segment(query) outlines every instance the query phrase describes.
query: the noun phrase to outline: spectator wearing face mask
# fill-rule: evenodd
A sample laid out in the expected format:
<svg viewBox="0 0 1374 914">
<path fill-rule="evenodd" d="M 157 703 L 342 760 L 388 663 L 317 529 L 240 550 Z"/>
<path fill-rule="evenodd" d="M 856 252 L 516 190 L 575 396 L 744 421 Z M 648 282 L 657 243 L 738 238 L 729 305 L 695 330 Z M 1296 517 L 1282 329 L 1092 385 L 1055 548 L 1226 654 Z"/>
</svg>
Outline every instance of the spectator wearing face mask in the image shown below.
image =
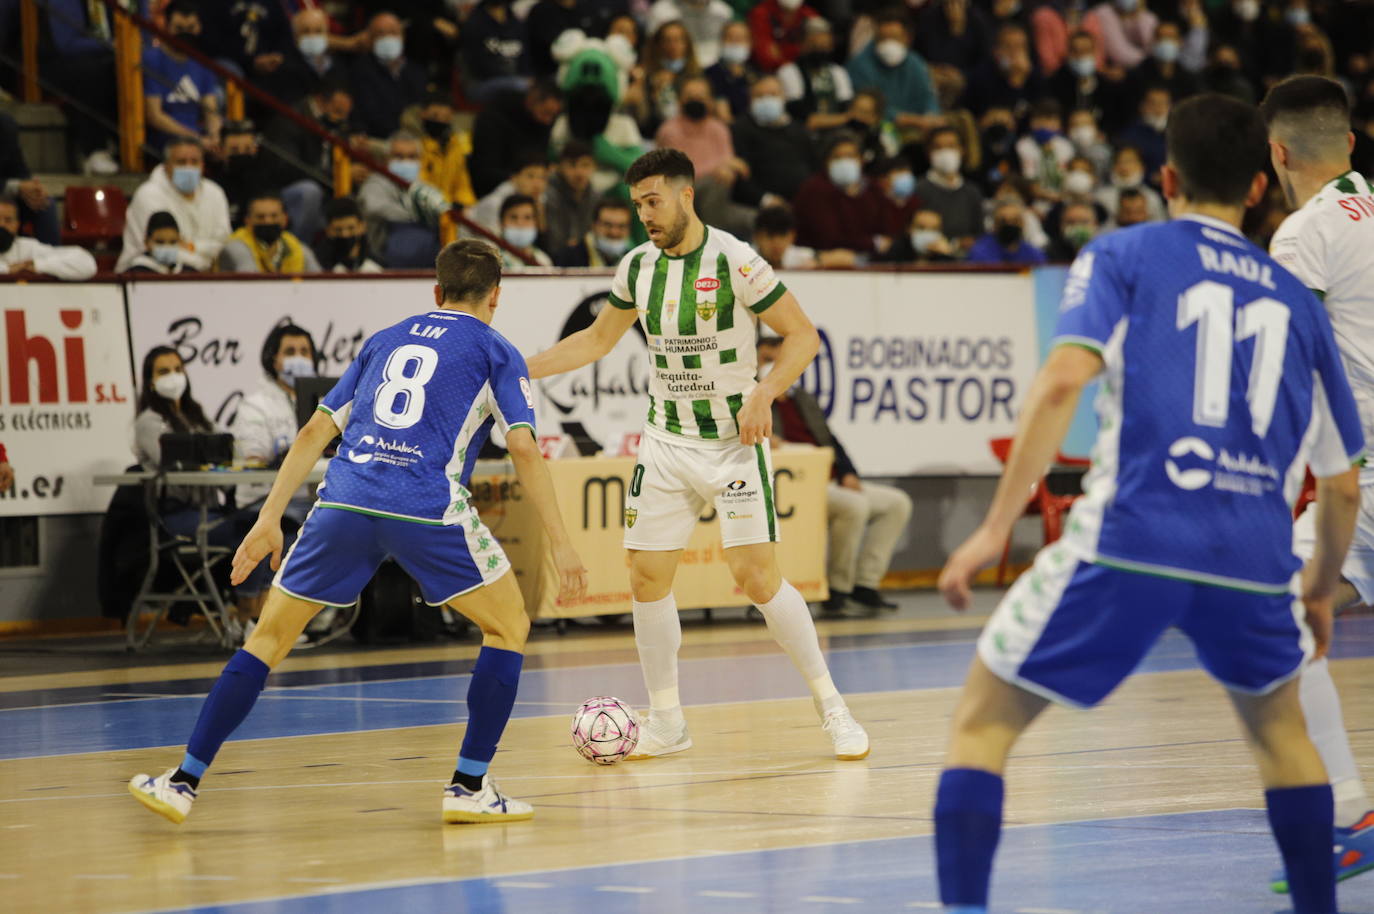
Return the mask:
<svg viewBox="0 0 1374 914">
<path fill-rule="evenodd" d="M 728 123 L 744 115 L 748 109 L 751 84 L 760 76 L 750 62 L 751 49 L 749 29 L 743 22 L 735 21 L 726 24 L 722 30 L 719 59 L 704 71 L 717 101 L 717 114 Z"/>
<path fill-rule="evenodd" d="M 1039 100 L 1032 108 L 1029 121 L 1030 133 L 1018 140 L 1015 147 L 1022 176 L 1031 182 L 1033 193 L 1038 200 L 1056 201 L 1061 191 L 1065 168 L 1075 154 L 1073 143 L 1064 136 L 1061 109 L 1058 102 L 1051 98 Z"/>
<path fill-rule="evenodd" d="M 778 205 L 766 207 L 760 210 L 755 220 L 752 244 L 767 263 L 775 269 L 852 268 L 856 263 L 855 252 L 845 249 L 836 249 L 821 251 L 795 244 L 796 238 L 796 227 L 792 212 L 787 206 Z"/>
<path fill-rule="evenodd" d="M 425 92 L 425 74 L 419 66 L 404 56 L 404 30 L 401 22 L 394 14 L 383 12 L 371 17 L 368 28 L 369 51 L 357 55 L 352 63 L 350 77 L 355 105 L 354 118 L 370 137 L 388 137 L 398 129 L 400 115 L 407 107 L 422 102 Z"/>
<path fill-rule="evenodd" d="M 265 126 L 263 147 L 252 162 L 244 160 L 245 170 L 251 172 L 262 170 L 280 176 L 275 186 L 281 186 L 293 226 L 299 226 L 301 236 L 311 240 L 318 233 L 324 200 L 333 195 L 333 146 L 285 115 L 277 114 Z M 351 122 L 354 103 L 351 88 L 335 73 L 316 83 L 306 96 L 295 105 L 295 112 L 326 131 L 347 140 L 356 136 L 360 130 Z M 355 162 L 352 166 L 354 183 L 359 184 L 366 179 Z"/>
<path fill-rule="evenodd" d="M 1209 63 L 1201 75 L 1201 91 L 1218 93 L 1232 97 L 1247 104 L 1254 104 L 1256 100 L 1255 87 L 1244 71 L 1241 57 L 1235 46 L 1223 43 L 1216 43 L 1212 48 L 1209 55 Z"/>
<path fill-rule="evenodd" d="M 818 15 L 805 22 L 803 43 L 797 58 L 779 68 L 777 75 L 781 83 L 789 115 L 812 132 L 843 127 L 848 119 L 847 108 L 855 93 L 847 71 L 833 60 L 834 40 L 830 24 Z"/>
<path fill-rule="evenodd" d="M 636 115 L 644 135 L 650 135 L 666 120 L 676 115 L 679 110 L 678 88 L 683 79 L 702 75 L 703 69 L 699 63 L 692 36 L 681 21 L 667 21 L 652 30 L 650 39 L 645 43 L 642 64 L 645 74 L 642 104 Z"/>
<path fill-rule="evenodd" d="M 748 237 L 754 217 L 752 209 L 733 203 L 736 183 L 749 177 L 751 172 L 749 164 L 736 155 L 729 127 L 715 115 L 709 80 L 702 76 L 682 79 L 679 90 L 680 113 L 664 122 L 655 137 L 657 146 L 681 150 L 691 159 L 696 173 L 696 209 L 704 221 L 741 237 Z"/>
<path fill-rule="evenodd" d="M 962 171 L 962 141 L 958 132 L 952 128 L 942 128 L 931 133 L 927 142 L 927 154 L 932 167 L 917 183 L 915 193 L 922 206 L 939 214 L 944 232 L 955 244 L 958 250 L 967 250 L 982 231 L 984 212 L 984 197 L 978 187 L 964 178 Z"/>
<path fill-rule="evenodd" d="M 531 151 L 522 159 L 514 163 L 514 168 L 509 179 L 503 182 L 481 199 L 468 214 L 473 220 L 494 232 L 500 232 L 502 205 L 507 198 L 517 194 L 528 197 L 536 202 L 538 224 L 542 227 L 547 224 L 543 208 L 543 202 L 548 181 L 548 165 L 544 154 Z"/>
<path fill-rule="evenodd" d="M 287 230 L 287 215 L 280 196 L 271 193 L 258 195 L 248 205 L 244 226 L 231 235 L 220 256 L 220 269 L 226 272 L 235 272 L 285 275 L 320 272 L 320 266 L 312 250 L 304 245 L 296 236 Z"/>
<path fill-rule="evenodd" d="M 1093 7 L 1084 18 L 1084 27 L 1100 35 L 1107 63 L 1112 67 L 1128 70 L 1138 65 L 1146 58 L 1152 45 L 1159 18 L 1150 12 L 1143 0 L 1107 0 Z"/>
<path fill-rule="evenodd" d="M 348 197 L 332 198 L 326 205 L 325 213 L 326 221 L 325 237 L 315 246 L 315 255 L 323 271 L 339 273 L 382 273 L 382 268 L 370 255 L 364 223 L 356 201 Z"/>
<path fill-rule="evenodd" d="M 419 135 L 422 144 L 420 178 L 422 182 L 441 191 L 450 204 L 466 207 L 477 203 L 468 166 L 468 158 L 472 151 L 472 140 L 470 134 L 457 128 L 453 103 L 446 93 L 430 91 L 420 107 L 406 112 L 401 119 L 405 128 Z"/>
<path fill-rule="evenodd" d="M 1107 228 L 1108 231 L 1130 227 L 1152 221 L 1150 217 L 1147 202 L 1140 189 L 1128 189 L 1122 191 L 1118 198 L 1118 204 L 1113 221 Z"/>
<path fill-rule="evenodd" d="M 553 262 L 549 255 L 535 245 L 539 235 L 535 199 L 522 194 L 512 194 L 502 203 L 500 213 L 500 232 L 505 241 L 527 258 L 532 259 L 537 266 L 552 267 Z M 528 264 L 503 249 L 502 253 L 503 265 L 506 270 L 515 271 L 526 269 Z"/>
<path fill-rule="evenodd" d="M 1092 204 L 1080 203 L 1069 203 L 1063 207 L 1058 227 L 1058 231 L 1047 251 L 1047 257 L 1051 262 L 1064 263 L 1072 261 L 1089 241 L 1096 237 L 1100 222 L 1098 213 Z"/>
<path fill-rule="evenodd" d="M 204 155 L 202 148 L 196 141 L 177 137 L 165 146 L 163 164 L 154 168 L 149 177 L 134 193 L 126 212 L 122 251 L 116 265 L 116 271 L 123 271 L 144 248 L 149 217 L 155 212 L 166 211 L 172 214 L 181 230 L 184 264 L 200 272 L 212 269 L 231 231 L 227 197 L 217 183 L 203 177 Z"/>
<path fill-rule="evenodd" d="M 439 249 L 437 228 L 439 217 L 449 208 L 442 192 L 419 180 L 420 170 L 421 142 L 414 134 L 402 131 L 393 135 L 388 142 L 388 172 L 405 183 L 400 185 L 386 174 L 376 173 L 369 175 L 358 191 L 357 199 L 366 227 L 369 249 L 376 254 L 380 254 L 383 265 L 389 268 L 421 268 L 432 262 Z"/>
<path fill-rule="evenodd" d="M 905 16 L 899 13 L 886 13 L 877 18 L 876 38 L 850 61 L 848 68 L 851 80 L 857 89 L 875 88 L 882 92 L 887 104 L 884 116 L 899 128 L 927 129 L 942 122 L 937 95 L 926 62 L 912 50 L 910 26 Z"/>
<path fill-rule="evenodd" d="M 596 164 L 591 147 L 578 140 L 571 140 L 560 150 L 559 159 L 548 180 L 544 194 L 545 234 L 550 250 L 558 251 L 578 243 L 591 228 L 598 201 L 597 196 L 591 186 Z"/>
<path fill-rule="evenodd" d="M 164 145 L 174 136 L 199 140 L 211 146 L 217 145 L 220 138 L 221 112 L 220 97 L 222 90 L 215 76 L 200 63 L 170 46 L 151 45 L 144 48 L 141 62 L 144 94 L 144 116 L 148 129 L 147 141 L 154 146 Z M 163 9 L 167 31 L 174 37 L 195 47 L 199 46 L 202 27 L 198 8 L 188 0 L 172 0 Z"/>
<path fill-rule="evenodd" d="M 870 171 L 870 193 L 875 207 L 878 211 L 881 235 L 895 240 L 905 233 L 914 214 L 921 205 L 920 200 L 915 191 L 917 183 L 909 161 L 901 156 L 883 158 Z"/>
<path fill-rule="evenodd" d="M 1060 238 L 1063 214 L 1070 206 L 1085 205 L 1094 210 L 1096 225 L 1106 221 L 1108 212 L 1097 203 L 1095 198 L 1098 182 L 1094 166 L 1085 156 L 1075 156 L 1066 165 L 1059 199 L 1044 218 L 1044 228 L 1052 240 Z"/>
<path fill-rule="evenodd" d="M 165 275 L 197 272 L 185 264 L 182 258 L 179 229 L 175 219 L 170 212 L 160 211 L 152 215 L 148 221 L 145 247 L 130 263 L 125 272 Z"/>
<path fill-rule="evenodd" d="M 1139 118 L 1118 135 L 1117 144 L 1133 146 L 1139 150 L 1144 164 L 1147 184 L 1157 185 L 1159 172 L 1165 161 L 1167 152 L 1166 148 L 1165 131 L 1171 106 L 1171 98 L 1167 87 L 1158 86 L 1147 89 L 1139 107 Z"/>
<path fill-rule="evenodd" d="M 263 88 L 287 104 L 294 105 L 317 90 L 325 79 L 347 80 L 346 67 L 341 58 L 329 49 L 329 18 L 322 9 L 307 7 L 298 11 L 291 19 L 292 39 L 290 46 L 285 49 L 281 65 L 272 73 L 262 78 Z"/>
<path fill-rule="evenodd" d="M 1205 46 L 1208 33 L 1204 14 L 1201 26 L 1194 27 L 1189 33 L 1188 49 L 1192 51 L 1192 37 L 1199 34 L 1203 40 L 1203 47 L 1195 50 L 1196 58 L 1191 65 L 1185 65 L 1185 45 L 1179 24 L 1171 21 L 1161 22 L 1157 29 L 1150 56 L 1128 73 L 1128 105 L 1137 110 L 1148 86 L 1164 86 L 1176 102 L 1198 93 L 1200 84 L 1196 71 L 1205 63 Z"/>
<path fill-rule="evenodd" d="M 1095 194 L 1095 200 L 1107 213 L 1117 213 L 1120 195 L 1127 191 L 1138 191 L 1145 200 L 1150 221 L 1161 221 L 1168 218 L 1166 207 L 1162 198 L 1144 183 L 1145 178 L 1144 163 L 1138 150 L 1129 146 L 1117 148 L 1107 186 L 1098 189 Z"/>
<path fill-rule="evenodd" d="M 1245 75 L 1253 87 L 1263 86 L 1266 80 L 1285 75 L 1294 71 L 1296 47 L 1296 27 L 1281 15 L 1265 15 L 1265 4 L 1258 0 L 1231 0 L 1212 14 L 1212 34 L 1215 42 L 1232 46 L 1238 51 Z M 1277 7 L 1282 4 L 1274 3 L 1270 7 Z"/>
<path fill-rule="evenodd" d="M 978 239 L 968 252 L 967 259 L 970 263 L 1036 265 L 1044 263 L 1046 258 L 1044 252 L 1028 243 L 1024 238 L 1025 207 L 1019 202 L 1007 199 L 998 203 L 994 211 L 992 231 Z"/>
<path fill-rule="evenodd" d="M 532 74 L 525 21 L 516 15 L 508 0 L 480 0 L 464 23 L 460 33 L 459 57 L 465 81 L 465 94 L 480 104 L 499 92 L 528 89 Z"/>
<path fill-rule="evenodd" d="M 1113 152 L 1104 135 L 1093 112 L 1086 109 L 1076 109 L 1069 114 L 1068 138 L 1074 147 L 1075 154 L 1084 157 L 1092 164 L 1094 175 L 1103 179 L 1109 172 L 1111 167 Z"/>
<path fill-rule="evenodd" d="M 630 247 L 631 213 L 629 205 L 622 200 L 614 198 L 602 198 L 595 205 L 592 227 L 578 242 L 560 251 L 553 259 L 557 266 L 567 268 L 614 268 Z"/>
<path fill-rule="evenodd" d="M 1020 25 L 1008 24 L 998 29 L 994 38 L 992 53 L 970 76 L 964 99 L 966 108 L 980 116 L 991 109 L 1004 108 L 1012 112 L 1013 117 L 1019 117 L 1033 101 L 1047 94 L 1047 85 L 1033 64 L 1027 32 Z"/>
<path fill-rule="evenodd" d="M 656 0 L 648 10 L 647 31 L 654 33 L 667 23 L 680 23 L 690 38 L 697 64 L 702 68 L 708 67 L 716 62 L 720 55 L 720 37 L 725 24 L 735 18 L 735 11 L 723 0 Z"/>
<path fill-rule="evenodd" d="M 262 194 L 280 195 L 290 223 L 298 237 L 310 243 L 323 228 L 324 186 L 312 177 L 298 177 L 285 168 L 277 157 L 263 154 L 254 124 L 250 121 L 227 122 L 224 128 L 223 150 L 225 155 L 221 181 L 230 205 L 231 224 L 238 226 L 243 223 L 248 202 Z"/>
<path fill-rule="evenodd" d="M 89 279 L 96 273 L 96 263 L 91 253 L 77 246 L 51 246 L 31 238 L 19 236 L 20 227 L 18 202 L 14 198 L 0 196 L 0 273 L 46 275 L 66 280 L 79 281 Z"/>
<path fill-rule="evenodd" d="M 754 61 L 763 71 L 771 73 L 796 60 L 802 53 L 808 21 L 818 15 L 815 9 L 800 0 L 763 0 L 748 12 L 748 28 L 752 35 Z"/>
<path fill-rule="evenodd" d="M 1034 195 L 1031 183 L 1017 174 L 1005 179 L 994 190 L 992 197 L 992 205 L 985 224 L 991 227 L 996 209 L 1003 203 L 1019 204 L 1022 215 L 1022 237 L 1030 245 L 1042 251 L 1049 245 L 1050 239 L 1038 212 L 1033 206 Z"/>
<path fill-rule="evenodd" d="M 1102 68 L 1099 64 L 1099 56 L 1096 40 L 1090 32 L 1079 30 L 1070 37 L 1068 58 L 1049 80 L 1049 88 L 1052 96 L 1064 111 L 1084 108 L 1092 111 L 1098 120 L 1114 128 L 1121 126 L 1120 121 L 1113 124 L 1111 119 L 1118 116 L 1127 97 L 1127 86 L 1123 71 L 1118 68 Z"/>
<path fill-rule="evenodd" d="M 940 213 L 929 209 L 917 209 L 912 215 L 909 223 L 903 231 L 898 234 L 890 250 L 878 259 L 896 263 L 946 263 L 956 260 L 958 252 L 954 243 L 944 234 Z"/>
<path fill-rule="evenodd" d="M 869 254 L 886 245 L 888 239 L 882 235 L 883 225 L 864 178 L 858 142 L 850 133 L 841 132 L 833 138 L 825 156 L 824 169 L 805 180 L 794 202 L 798 241 L 820 251 L 841 250 Z"/>
<path fill-rule="evenodd" d="M 737 120 L 732 128 L 734 151 L 749 167 L 749 177 L 737 197 L 752 205 L 768 205 L 792 200 L 807 177 L 814 172 L 816 165 L 812 134 L 787 114 L 781 82 L 775 76 L 764 76 L 752 85 L 748 113 Z"/>
</svg>

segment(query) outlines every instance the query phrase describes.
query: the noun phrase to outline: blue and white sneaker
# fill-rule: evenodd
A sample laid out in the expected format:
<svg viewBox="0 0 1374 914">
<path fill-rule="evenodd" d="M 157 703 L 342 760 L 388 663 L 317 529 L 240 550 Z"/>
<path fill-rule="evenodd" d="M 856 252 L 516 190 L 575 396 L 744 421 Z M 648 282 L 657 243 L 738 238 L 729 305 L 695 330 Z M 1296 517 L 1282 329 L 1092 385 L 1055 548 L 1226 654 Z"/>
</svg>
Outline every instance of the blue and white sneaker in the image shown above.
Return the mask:
<svg viewBox="0 0 1374 914">
<path fill-rule="evenodd" d="M 1334 853 L 1337 883 L 1374 869 L 1374 810 L 1370 810 L 1351 828 L 1336 828 L 1334 838 Z M 1271 889 L 1276 893 L 1285 893 L 1289 891 L 1285 872 L 1281 870 L 1271 879 Z"/>
<path fill-rule="evenodd" d="M 530 804 L 506 796 L 498 789 L 490 777 L 484 777 L 482 789 L 473 793 L 459 784 L 451 784 L 445 788 L 442 809 L 444 822 L 448 824 L 466 824 L 500 823 L 528 820 L 533 817 L 534 811 Z"/>
<path fill-rule="evenodd" d="M 128 787 L 130 793 L 146 807 L 176 824 L 181 824 L 186 818 L 197 795 L 197 791 L 188 784 L 178 782 L 174 783 L 170 779 L 177 769 L 173 767 L 160 776 L 154 777 L 141 773 L 134 776 L 130 781 Z"/>
</svg>

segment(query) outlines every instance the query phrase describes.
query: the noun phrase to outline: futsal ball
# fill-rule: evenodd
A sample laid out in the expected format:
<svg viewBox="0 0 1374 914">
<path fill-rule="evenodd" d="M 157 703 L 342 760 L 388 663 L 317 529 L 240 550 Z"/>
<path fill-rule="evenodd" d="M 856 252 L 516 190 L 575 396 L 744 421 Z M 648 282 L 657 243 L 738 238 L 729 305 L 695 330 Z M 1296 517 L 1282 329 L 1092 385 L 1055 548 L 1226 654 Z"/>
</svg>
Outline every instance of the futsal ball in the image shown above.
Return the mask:
<svg viewBox="0 0 1374 914">
<path fill-rule="evenodd" d="M 634 712 L 629 705 L 614 697 L 597 697 L 586 700 L 574 714 L 571 730 L 572 744 L 582 757 L 597 764 L 610 765 L 628 756 L 636 747 L 639 736 L 639 723 Z"/>
</svg>

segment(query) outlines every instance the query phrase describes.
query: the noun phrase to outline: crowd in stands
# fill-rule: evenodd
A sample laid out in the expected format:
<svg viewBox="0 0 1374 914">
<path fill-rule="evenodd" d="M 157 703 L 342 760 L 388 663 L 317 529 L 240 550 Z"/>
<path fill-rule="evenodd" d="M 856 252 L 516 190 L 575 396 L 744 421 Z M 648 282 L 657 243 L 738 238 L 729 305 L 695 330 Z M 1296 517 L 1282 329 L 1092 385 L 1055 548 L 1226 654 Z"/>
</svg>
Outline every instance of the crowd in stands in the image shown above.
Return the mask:
<svg viewBox="0 0 1374 914">
<path fill-rule="evenodd" d="M 226 121 L 221 78 L 171 43 L 149 41 L 143 60 L 147 139 L 160 156 L 129 206 L 118 270 L 296 272 L 413 268 L 432 264 L 451 207 L 507 243 L 507 265 L 607 266 L 645 235 L 630 211 L 622 175 L 631 161 L 653 145 L 679 148 L 697 167 L 697 208 L 707 222 L 756 242 L 772 262 L 792 268 L 926 262 L 1026 264 L 1068 260 L 1095 235 L 1167 215 L 1158 184 L 1170 107 L 1191 94 L 1210 90 L 1257 102 L 1272 83 L 1293 72 L 1329 75 L 1346 84 L 1355 107 L 1356 169 L 1374 172 L 1374 4 L 1366 0 L 912 0 L 894 6 L 861 0 L 256 0 L 241 3 L 145 0 L 147 14 L 169 34 L 291 107 L 296 119 L 249 98 L 249 120 Z M 44 52 L 58 70 L 80 59 L 60 80 L 84 105 L 113 119 L 113 57 L 90 37 L 110 28 L 103 6 L 76 0 L 45 0 Z M 0 117 L 0 245 L 15 217 L 45 246 L 58 240 L 52 203 L 19 157 L 12 123 Z M 109 129 L 74 110 L 69 140 L 92 174 L 113 169 Z M 79 274 L 76 255 L 11 246 L 0 254 L 0 269 Z M 335 187 L 334 146 L 297 121 L 310 121 L 362 155 L 351 167 L 351 196 Z M 1281 192 L 1275 187 L 1246 227 L 1263 242 L 1284 215 Z"/>
</svg>

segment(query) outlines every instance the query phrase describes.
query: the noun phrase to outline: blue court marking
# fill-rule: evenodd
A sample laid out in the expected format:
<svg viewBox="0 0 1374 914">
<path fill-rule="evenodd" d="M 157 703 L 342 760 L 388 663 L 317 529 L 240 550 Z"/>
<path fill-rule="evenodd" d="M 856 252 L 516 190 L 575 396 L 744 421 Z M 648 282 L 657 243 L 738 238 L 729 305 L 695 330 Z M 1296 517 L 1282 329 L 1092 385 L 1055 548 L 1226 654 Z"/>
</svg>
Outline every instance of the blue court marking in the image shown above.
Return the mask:
<svg viewBox="0 0 1374 914">
<path fill-rule="evenodd" d="M 457 723 L 466 720 L 466 674 L 291 688 L 268 688 L 234 739 L 262 739 Z M 191 731 L 203 700 L 200 695 L 174 695 L 0 711 L 0 759 L 7 759 L 180 745 Z M 975 648 L 972 641 L 830 651 L 827 656 L 836 685 L 847 694 L 960 686 Z M 684 698 L 691 704 L 807 697 L 806 686 L 782 653 L 683 660 L 680 675 Z M 632 702 L 643 702 L 643 683 L 637 663 L 533 670 L 522 676 L 515 717 L 536 717 L 572 711 L 586 696 L 612 694 Z M 1179 633 L 1171 632 L 1161 639 L 1137 671 L 1143 673 L 1197 669 L 1192 645 Z M 1341 656 L 1374 656 L 1374 639 L 1356 636 L 1374 628 L 1374 618 L 1338 620 Z M 136 697 L 134 686 L 120 692 Z"/>
<path fill-rule="evenodd" d="M 462 911 L 468 914 L 649 914 L 757 914 L 761 912 L 938 910 L 931 838 L 924 836 L 719 855 L 697 857 L 463 880 L 421 880 L 411 884 L 179 910 L 211 914 L 352 914 L 376 911 Z M 1262 810 L 1226 810 L 1005 828 L 994 869 L 992 911 L 1080 914 L 1248 914 L 1291 910 L 1286 897 L 1270 893 L 1266 881 L 1279 859 Z M 1343 884 L 1340 891 L 1344 914 L 1374 914 L 1374 878 L 1362 876 Z"/>
</svg>

